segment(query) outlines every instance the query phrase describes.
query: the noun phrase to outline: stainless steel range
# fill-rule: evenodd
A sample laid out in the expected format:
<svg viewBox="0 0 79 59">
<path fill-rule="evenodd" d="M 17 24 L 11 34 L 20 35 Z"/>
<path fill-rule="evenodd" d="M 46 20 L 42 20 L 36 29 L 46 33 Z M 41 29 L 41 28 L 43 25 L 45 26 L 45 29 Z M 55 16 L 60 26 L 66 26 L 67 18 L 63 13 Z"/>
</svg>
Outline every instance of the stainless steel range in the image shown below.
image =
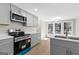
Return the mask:
<svg viewBox="0 0 79 59">
<path fill-rule="evenodd" d="M 26 35 L 24 36 L 14 37 L 14 42 L 18 42 L 23 40 L 31 38 L 30 37 Z"/>
<path fill-rule="evenodd" d="M 22 31 L 17 31 L 19 32 L 9 32 L 9 35 L 14 36 L 14 55 L 15 55 L 28 48 L 31 47 L 31 41 L 30 34 L 26 34 Z"/>
<path fill-rule="evenodd" d="M 14 37 L 14 54 L 17 54 L 23 50 L 28 48 L 31 47 L 31 38 L 28 36 L 21 36 L 19 37 Z"/>
</svg>

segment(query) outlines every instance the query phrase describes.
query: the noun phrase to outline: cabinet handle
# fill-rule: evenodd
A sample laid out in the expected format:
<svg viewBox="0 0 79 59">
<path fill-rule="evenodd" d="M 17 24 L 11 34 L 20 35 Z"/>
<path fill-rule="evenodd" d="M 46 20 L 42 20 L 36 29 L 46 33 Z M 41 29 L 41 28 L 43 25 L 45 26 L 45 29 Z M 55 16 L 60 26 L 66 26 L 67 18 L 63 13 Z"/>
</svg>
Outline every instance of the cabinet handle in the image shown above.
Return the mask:
<svg viewBox="0 0 79 59">
<path fill-rule="evenodd" d="M 72 55 L 72 51 L 70 51 L 70 55 Z"/>
<path fill-rule="evenodd" d="M 0 52 L 0 55 L 8 55 L 8 52 Z"/>
<path fill-rule="evenodd" d="M 70 55 L 70 52 L 68 47 L 66 50 L 66 55 Z"/>
<path fill-rule="evenodd" d="M 66 55 L 68 55 L 68 50 L 66 50 Z"/>
</svg>

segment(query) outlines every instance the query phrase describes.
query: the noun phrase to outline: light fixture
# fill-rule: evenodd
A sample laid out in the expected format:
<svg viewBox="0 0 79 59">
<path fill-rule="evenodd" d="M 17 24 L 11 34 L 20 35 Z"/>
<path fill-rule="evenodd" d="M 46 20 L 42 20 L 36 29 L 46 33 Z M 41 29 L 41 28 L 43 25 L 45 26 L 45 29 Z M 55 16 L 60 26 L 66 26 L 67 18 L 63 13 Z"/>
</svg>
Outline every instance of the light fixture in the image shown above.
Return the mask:
<svg viewBox="0 0 79 59">
<path fill-rule="evenodd" d="M 38 12 L 38 9 L 36 8 L 33 10 L 36 12 Z"/>
<path fill-rule="evenodd" d="M 63 17 L 55 17 L 52 19 L 61 19 Z"/>
<path fill-rule="evenodd" d="M 63 18 L 58 16 L 56 17 L 48 18 L 51 20 L 56 21 L 64 19 Z"/>
</svg>

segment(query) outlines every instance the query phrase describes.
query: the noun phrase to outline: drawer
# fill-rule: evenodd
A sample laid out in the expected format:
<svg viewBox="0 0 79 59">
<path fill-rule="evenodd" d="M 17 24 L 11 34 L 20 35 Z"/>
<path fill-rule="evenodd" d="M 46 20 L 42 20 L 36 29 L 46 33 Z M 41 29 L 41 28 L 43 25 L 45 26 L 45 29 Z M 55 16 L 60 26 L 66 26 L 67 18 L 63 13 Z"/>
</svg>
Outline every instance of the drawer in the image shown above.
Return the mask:
<svg viewBox="0 0 79 59">
<path fill-rule="evenodd" d="M 8 38 L 10 39 L 6 39 L 0 40 L 0 45 L 10 42 L 13 42 L 13 38 Z"/>
<path fill-rule="evenodd" d="M 74 43 L 74 44 L 70 46 L 73 46 L 69 48 L 74 49 L 75 49 L 79 51 L 79 43 Z"/>
<path fill-rule="evenodd" d="M 51 43 L 52 45 L 56 45 L 64 47 L 69 47 L 70 48 L 71 47 L 72 48 L 75 43 L 68 41 L 61 40 L 53 39 L 52 39 Z"/>
<path fill-rule="evenodd" d="M 12 56 L 13 52 L 13 42 L 8 42 L 10 43 L 1 44 L 0 47 L 0 55 L 1 53 L 4 54 L 9 54 L 10 55 L 11 54 Z"/>
</svg>

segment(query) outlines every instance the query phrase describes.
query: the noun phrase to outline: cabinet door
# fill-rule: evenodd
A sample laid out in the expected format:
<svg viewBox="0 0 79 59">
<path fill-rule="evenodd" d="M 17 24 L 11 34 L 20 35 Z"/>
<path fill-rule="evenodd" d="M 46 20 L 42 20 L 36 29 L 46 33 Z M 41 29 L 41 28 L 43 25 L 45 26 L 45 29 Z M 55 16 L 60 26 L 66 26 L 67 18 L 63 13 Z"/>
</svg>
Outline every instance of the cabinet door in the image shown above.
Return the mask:
<svg viewBox="0 0 79 59">
<path fill-rule="evenodd" d="M 38 25 L 38 18 L 39 17 L 35 16 L 34 16 L 33 20 L 34 18 L 33 22 L 33 26 L 37 27 Z"/>
<path fill-rule="evenodd" d="M 38 33 L 34 36 L 36 36 L 36 42 L 39 43 L 41 39 L 41 35 L 42 34 Z"/>
<path fill-rule="evenodd" d="M 21 13 L 21 9 L 16 6 L 12 4 L 11 5 L 11 10 L 12 12 L 20 15 Z"/>
<path fill-rule="evenodd" d="M 59 46 L 55 46 L 54 45 L 52 54 L 55 55 L 66 55 L 66 48 Z"/>
<path fill-rule="evenodd" d="M 7 43 L 0 45 L 0 55 L 13 55 L 13 44 L 12 43 L 14 42 L 11 42 Z"/>
<path fill-rule="evenodd" d="M 33 47 L 35 45 L 40 42 L 41 38 L 41 37 L 40 33 L 35 33 L 37 34 L 32 34 L 31 37 L 31 47 Z"/>
<path fill-rule="evenodd" d="M 0 43 L 0 55 L 13 55 L 13 39 L 5 39 L 4 41 L 0 41 L 1 45 Z M 6 41 L 5 42 L 5 40 L 6 40 Z"/>
<path fill-rule="evenodd" d="M 27 13 L 27 26 L 33 26 L 33 15 L 29 13 Z"/>
<path fill-rule="evenodd" d="M 70 55 L 79 55 L 79 50 L 75 49 L 70 49 Z"/>
<path fill-rule="evenodd" d="M 0 3 L 0 24 L 10 24 L 10 4 L 8 3 Z"/>
<path fill-rule="evenodd" d="M 26 12 L 23 10 L 21 10 L 21 15 L 25 17 L 27 17 L 27 12 Z"/>
<path fill-rule="evenodd" d="M 33 47 L 36 43 L 36 39 L 35 34 L 32 34 L 31 37 L 31 47 Z"/>
</svg>

